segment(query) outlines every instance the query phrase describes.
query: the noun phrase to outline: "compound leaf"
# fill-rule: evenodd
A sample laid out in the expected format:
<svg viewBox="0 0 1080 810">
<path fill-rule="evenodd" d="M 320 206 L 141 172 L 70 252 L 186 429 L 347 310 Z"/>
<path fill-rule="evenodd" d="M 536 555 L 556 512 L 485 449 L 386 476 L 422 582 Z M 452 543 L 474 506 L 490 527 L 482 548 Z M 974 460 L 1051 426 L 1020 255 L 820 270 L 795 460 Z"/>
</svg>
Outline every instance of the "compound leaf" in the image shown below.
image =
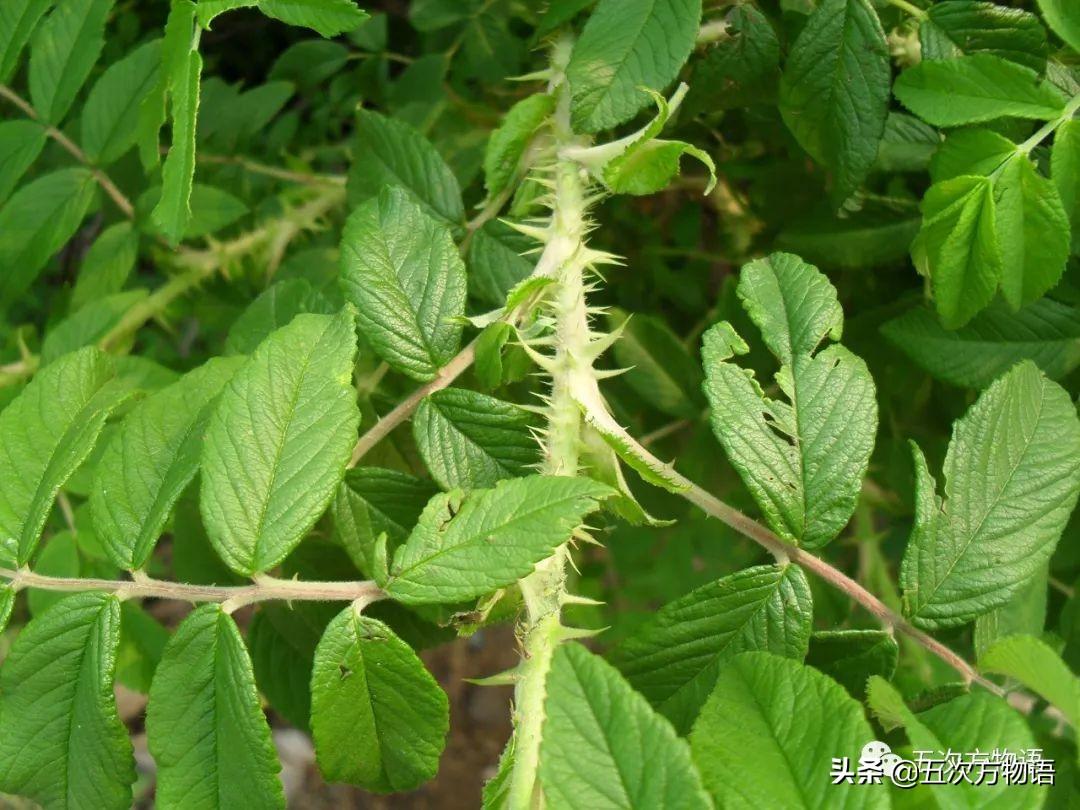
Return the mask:
<svg viewBox="0 0 1080 810">
<path fill-rule="evenodd" d="M 28 120 L 13 120 L 0 123 L 0 201 L 6 200 L 19 181 L 41 152 L 46 140 L 46 130 L 40 123 Z"/>
<path fill-rule="evenodd" d="M 95 348 L 87 347 L 65 356 L 41 370 L 20 394 L 0 415 L 0 542 L 0 558 L 6 566 L 20 567 L 29 563 L 38 544 L 43 527 L 59 490 L 90 453 L 110 413 L 128 395 L 123 387 L 114 382 L 113 360 Z"/>
<path fill-rule="evenodd" d="M 711 807 L 685 741 L 677 736 L 674 729 L 622 678 L 618 671 L 578 643 L 567 643 L 556 648 L 546 683 L 545 718 L 540 753 L 540 778 L 546 806 L 553 808 L 636 808 L 653 807 L 706 808 Z"/>
<path fill-rule="evenodd" d="M 328 38 L 354 30 L 368 19 L 369 15 L 355 4 L 354 0 L 258 0 L 258 8 L 266 15 L 291 25 L 307 27 Z"/>
<path fill-rule="evenodd" d="M 981 691 L 963 695 L 916 714 L 909 709 L 895 688 L 881 677 L 875 676 L 868 681 L 867 702 L 886 730 L 903 726 L 913 749 L 926 751 L 1027 750 L 1035 746 L 1034 738 L 1023 719 L 1002 699 Z M 975 784 L 962 780 L 954 784 L 936 785 L 934 795 L 942 810 L 973 810 L 977 808 L 1014 807 L 1033 810 L 1042 806 L 1046 788 L 1029 784 L 1009 785 L 1003 780 Z"/>
<path fill-rule="evenodd" d="M 353 212 L 344 226 L 341 255 L 341 284 L 347 299 L 357 307 L 360 329 L 376 351 L 396 369 L 419 380 L 431 380 L 457 351 L 463 326 L 456 319 L 464 314 L 466 289 L 465 268 L 446 226 L 430 218 L 402 188 L 387 188 Z"/>
<path fill-rule="evenodd" d="M 70 168 L 60 170 L 38 177 L 15 192 L 0 210 L 0 266 L 6 269 L 0 277 L 0 313 L 28 288 L 48 261 L 75 233 L 96 196 L 96 185 L 90 171 L 84 168 Z"/>
<path fill-rule="evenodd" d="M 1003 306 L 989 306 L 961 328 L 951 331 L 944 327 L 932 310 L 924 306 L 916 307 L 882 325 L 881 331 L 893 344 L 935 377 L 954 385 L 977 389 L 982 389 L 1021 360 L 1032 360 L 1050 379 L 1059 379 L 1080 365 L 1080 310 L 1044 297 L 1014 313 Z"/>
<path fill-rule="evenodd" d="M 806 578 L 799 567 L 770 565 L 746 569 L 701 587 L 662 607 L 647 623 L 618 646 L 609 657 L 634 689 L 640 693 L 683 734 L 687 733 L 715 685 L 718 674 L 727 660 L 744 651 L 761 650 L 801 660 L 807 652 L 812 622 L 812 597 Z"/>
<path fill-rule="evenodd" d="M 217 604 L 200 606 L 184 620 L 164 650 L 150 689 L 146 723 L 149 749 L 157 765 L 156 801 L 160 807 L 211 810 L 242 807 L 258 810 L 285 807 L 279 775 L 280 766 L 256 690 L 250 659 L 236 624 Z"/>
<path fill-rule="evenodd" d="M 692 50 L 701 15 L 701 0 L 600 0 L 590 16 L 573 50 L 566 74 L 572 91 L 571 111 L 575 131 L 597 132 L 625 122 L 649 102 L 650 98 L 641 88 L 660 90 L 673 81 Z"/>
<path fill-rule="evenodd" d="M 21 54 L 41 18 L 54 4 L 56 0 L 10 0 L 0 5 L 0 82 L 8 83 L 18 66 Z"/>
<path fill-rule="evenodd" d="M 1080 425 L 1075 406 L 1062 388 L 1046 379 L 1034 364 L 1025 360 L 986 389 L 964 417 L 955 423 L 944 466 L 945 494 L 941 500 L 921 452 L 915 447 L 916 479 L 916 520 L 902 563 L 900 578 L 906 611 L 919 625 L 932 628 L 957 626 L 1006 603 L 1048 560 L 1080 493 Z"/>
<path fill-rule="evenodd" d="M 414 789 L 435 775 L 449 727 L 449 700 L 412 649 L 380 621 L 362 615 L 351 605 L 330 622 L 316 650 L 312 675 L 312 729 L 319 766 L 327 781 L 345 782 L 378 792 L 394 792 Z"/>
<path fill-rule="evenodd" d="M 984 672 L 1005 675 L 1016 680 L 1061 710 L 1074 728 L 1080 727 L 1080 680 L 1072 672 L 1064 661 L 1043 640 L 1027 635 L 1013 635 L 998 640 L 979 657 L 979 668 Z"/>
<path fill-rule="evenodd" d="M 1051 180 L 1042 176 L 1028 157 L 1018 155 L 1007 162 L 994 184 L 996 226 L 1002 257 L 1001 293 L 1006 302 L 1015 310 L 1038 299 L 1057 283 L 1063 273 L 1070 249 L 1070 220 L 1056 186 Z"/>
<path fill-rule="evenodd" d="M 110 66 L 91 88 L 81 116 L 81 145 L 89 160 L 98 165 L 108 165 L 123 156 L 135 143 L 140 104 L 158 82 L 161 59 L 161 41 L 155 40 L 141 46 Z"/>
<path fill-rule="evenodd" d="M 420 133 L 404 122 L 362 108 L 357 115 L 357 138 L 348 180 L 348 198 L 350 205 L 356 206 L 378 196 L 385 186 L 396 186 L 405 190 L 426 213 L 442 223 L 453 226 L 460 225 L 465 217 L 459 183 L 453 172 L 433 146 Z"/>
<path fill-rule="evenodd" d="M 989 121 L 1003 117 L 1027 118 L 1045 120 L 1060 116 L 1066 100 L 1056 87 L 1040 80 L 1035 70 L 993 55 L 982 53 L 941 61 L 924 61 L 902 73 L 894 85 L 894 94 L 906 107 L 929 123 L 942 128 Z"/>
<path fill-rule="evenodd" d="M 1039 9 L 1050 28 L 1075 52 L 1080 53 L 1080 16 L 1069 0 L 1038 0 Z"/>
<path fill-rule="evenodd" d="M 284 559 L 325 510 L 342 478 L 356 438 L 359 414 L 351 381 L 355 343 L 352 312 L 347 309 L 336 315 L 303 314 L 270 335 L 232 379 L 219 400 L 208 427 L 202 458 L 202 512 L 209 537 L 217 551 L 235 572 L 248 575 L 265 571 Z"/>
<path fill-rule="evenodd" d="M 18 637 L 0 673 L 0 791 L 19 794 L 50 808 L 97 808 L 125 810 L 133 804 L 131 786 L 136 777 L 131 742 L 118 714 L 113 691 L 121 622 L 120 601 L 112 594 L 86 592 L 68 596 L 28 624 Z"/>
<path fill-rule="evenodd" d="M 923 226 L 912 246 L 913 259 L 922 272 L 930 277 L 936 308 L 945 327 L 953 330 L 964 325 L 991 301 L 1002 277 L 1003 259 L 997 228 L 993 185 L 990 178 L 964 175 L 934 184 L 926 193 L 922 202 Z"/>
<path fill-rule="evenodd" d="M 780 110 L 785 123 L 802 147 L 817 160 L 835 172 L 838 198 L 843 200 L 856 190 L 874 163 L 885 126 L 888 109 L 890 78 L 889 56 L 884 32 L 873 7 L 868 0 L 826 0 L 814 10 L 792 48 L 780 82 Z"/>
<path fill-rule="evenodd" d="M 732 659 L 722 668 L 713 691 L 689 736 L 694 759 L 712 796 L 725 808 L 789 807 L 808 808 L 883 809 L 891 806 L 885 786 L 834 784 L 818 775 L 829 772 L 832 756 L 853 756 L 875 736 L 859 704 L 835 681 L 801 662 L 763 652 L 747 652 Z"/>
<path fill-rule="evenodd" d="M 923 59 L 952 59 L 967 53 L 988 53 L 1017 63 L 1040 72 L 1045 68 L 1047 49 L 1046 31 L 1036 16 L 1029 12 L 978 0 L 946 0 L 928 7 L 926 19 L 919 24 L 919 35 Z"/>
<path fill-rule="evenodd" d="M 529 429 L 535 422 L 528 411 L 514 404 L 472 391 L 448 387 L 423 399 L 413 419 L 413 432 L 421 455 L 434 480 L 444 489 L 479 489 L 493 487 L 499 480 L 526 474 L 538 461 L 537 443 Z"/>
<path fill-rule="evenodd" d="M 97 465 L 90 503 L 95 528 L 110 559 L 121 568 L 135 570 L 145 566 L 176 502 L 198 469 L 205 429 L 217 397 L 243 361 L 239 358 L 216 358 L 141 402 L 124 420 Z"/>
<path fill-rule="evenodd" d="M 379 536 L 385 533 L 391 549 L 406 540 L 428 501 L 435 493 L 435 487 L 431 483 L 399 471 L 372 467 L 358 467 L 347 472 L 344 480 L 339 486 L 332 508 L 336 532 L 346 552 L 358 568 L 370 577 L 374 572 L 374 555 Z"/>
<path fill-rule="evenodd" d="M 529 573 L 535 565 L 567 541 L 586 516 L 597 508 L 598 501 L 612 494 L 610 488 L 589 479 L 554 476 L 531 476 L 500 481 L 492 490 L 477 490 L 466 495 L 458 491 L 437 495 L 427 504 L 407 541 L 395 553 L 385 588 L 392 597 L 404 603 L 452 603 L 480 596 L 510 584 Z"/>
<path fill-rule="evenodd" d="M 32 105 L 45 123 L 56 125 L 62 121 L 98 58 L 104 45 L 104 28 L 114 0 L 67 0 L 58 5 L 43 25 L 35 32 L 31 46 L 28 80 Z"/>
<path fill-rule="evenodd" d="M 819 271 L 792 254 L 775 254 L 742 267 L 737 294 L 771 350 L 783 364 L 775 379 L 788 402 L 768 398 L 751 372 L 729 361 L 733 354 L 743 354 L 749 349 L 726 321 L 714 326 L 705 336 L 703 354 L 712 428 L 775 532 L 788 540 L 813 549 L 828 543 L 840 532 L 852 514 L 874 442 L 877 423 L 877 409 L 873 382 L 863 361 L 838 344 L 812 354 L 827 335 L 835 339 L 841 335 L 842 315 L 833 287 Z"/>
</svg>

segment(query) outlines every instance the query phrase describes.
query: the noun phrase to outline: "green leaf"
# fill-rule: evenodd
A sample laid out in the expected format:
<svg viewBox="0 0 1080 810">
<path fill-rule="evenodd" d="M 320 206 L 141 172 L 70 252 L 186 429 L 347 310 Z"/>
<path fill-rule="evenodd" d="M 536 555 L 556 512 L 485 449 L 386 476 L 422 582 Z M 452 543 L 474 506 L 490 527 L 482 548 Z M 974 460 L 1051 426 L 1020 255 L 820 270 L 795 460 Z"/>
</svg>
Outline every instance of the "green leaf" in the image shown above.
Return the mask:
<svg viewBox="0 0 1080 810">
<path fill-rule="evenodd" d="M 532 273 L 535 263 L 533 258 L 523 254 L 535 247 L 535 241 L 513 229 L 504 222 L 492 220 L 474 232 L 467 252 L 468 276 L 467 282 L 470 296 L 491 307 L 503 307 L 509 292 Z"/>
<path fill-rule="evenodd" d="M 55 125 L 62 121 L 98 58 L 104 45 L 104 28 L 114 0 L 67 0 L 58 5 L 43 25 L 35 32 L 31 45 L 28 81 L 32 105 L 44 122 Z"/>
<path fill-rule="evenodd" d="M 92 302 L 120 291 L 135 265 L 138 249 L 138 235 L 130 222 L 120 222 L 108 227 L 98 235 L 83 258 L 70 303 L 70 310 L 75 311 Z"/>
<path fill-rule="evenodd" d="M 945 751 L 1006 750 L 1013 751 L 1026 750 L 1036 747 L 1035 741 L 1023 718 L 1008 706 L 1004 700 L 982 691 L 966 694 L 917 714 L 910 710 L 894 687 L 880 677 L 871 677 L 868 686 L 868 703 L 887 731 L 899 726 L 903 727 L 914 750 Z M 1028 784 L 1008 785 L 1002 780 L 991 784 L 988 779 L 982 785 L 961 781 L 956 784 L 934 785 L 933 795 L 942 810 L 960 810 L 1001 807 L 1032 809 L 1042 807 L 1046 788 Z"/>
<path fill-rule="evenodd" d="M 404 122 L 362 109 L 357 112 L 357 135 L 348 178 L 348 201 L 351 206 L 357 206 L 379 196 L 384 186 L 402 187 L 427 214 L 448 225 L 460 225 L 465 217 L 460 188 L 456 176 L 432 145 L 420 133 Z"/>
<path fill-rule="evenodd" d="M 207 424 L 218 396 L 241 364 L 241 358 L 215 358 L 140 403 L 126 417 L 98 463 L 90 503 L 95 527 L 112 562 L 123 569 L 136 570 L 145 566 L 170 516 L 174 505 L 197 472 Z"/>
<path fill-rule="evenodd" d="M 1061 658 L 1046 643 L 1035 637 L 1024 635 L 1014 635 L 999 640 L 979 657 L 979 667 L 983 672 L 1004 675 L 1016 680 L 1061 710 L 1073 728 L 1080 727 L 1080 681 Z"/>
<path fill-rule="evenodd" d="M 946 330 L 928 307 L 916 307 L 882 325 L 881 330 L 886 337 L 917 364 L 937 378 L 958 386 L 979 389 L 986 386 L 1021 360 L 1032 360 L 1050 379 L 1061 379 L 1080 364 L 1080 311 L 1045 297 L 1014 313 L 1003 306 L 992 306 L 981 312 L 966 325 L 955 331 Z"/>
<path fill-rule="evenodd" d="M 147 297 L 147 291 L 137 289 L 105 296 L 94 301 L 58 323 L 48 333 L 42 345 L 41 362 L 49 363 L 70 352 L 88 345 L 94 344 L 107 334 L 131 308 Z"/>
<path fill-rule="evenodd" d="M 973 635 L 973 644 L 977 657 L 981 657 L 995 642 L 1008 636 L 1019 635 L 1041 635 L 1046 624 L 1049 583 L 1049 567 L 1046 566 L 1031 577 L 1006 604 L 976 618 Z"/>
<path fill-rule="evenodd" d="M 693 63 L 693 72 L 686 104 L 689 111 L 706 111 L 775 104 L 778 94 L 780 49 L 777 37 L 767 18 L 752 5 L 739 5 L 730 9 L 724 18 L 727 35 L 709 47 L 703 57 Z"/>
<path fill-rule="evenodd" d="M 82 168 L 70 168 L 56 171 L 37 178 L 17 191 L 0 210 L 0 266 L 6 268 L 0 279 L 0 312 L 28 288 L 54 253 L 60 249 L 76 231 L 96 197 L 96 186 L 90 170 Z"/>
<path fill-rule="evenodd" d="M 1038 5 L 1043 17 L 1051 29 L 1075 52 L 1080 54 L 1080 16 L 1068 0 L 1038 0 Z"/>
<path fill-rule="evenodd" d="M 957 126 L 1008 117 L 1048 120 L 1060 116 L 1066 100 L 1057 87 L 1041 81 L 1034 70 L 989 54 L 976 54 L 942 61 L 925 61 L 903 72 L 895 82 L 894 94 L 906 107 L 929 123 L 942 127 Z"/>
<path fill-rule="evenodd" d="M 1019 155 L 1008 161 L 994 184 L 996 225 L 1002 257 L 1001 293 L 1007 303 L 1015 310 L 1038 299 L 1056 284 L 1063 272 L 1070 250 L 1070 220 L 1054 183 L 1039 174 L 1031 160 Z"/>
<path fill-rule="evenodd" d="M 356 438 L 359 414 L 351 381 L 355 343 L 352 313 L 347 309 L 335 316 L 307 314 L 297 316 L 290 324 L 274 332 L 255 351 L 246 365 L 237 372 L 220 398 L 207 430 L 202 458 L 202 512 L 208 533 L 216 550 L 235 572 L 247 575 L 264 572 L 278 563 L 296 546 L 326 508 L 343 476 Z"/>
<path fill-rule="evenodd" d="M 702 374 L 700 368 L 682 342 L 660 318 L 647 315 L 630 315 L 620 310 L 613 310 L 610 322 L 614 328 L 622 327 L 621 336 L 612 349 L 618 366 L 630 369 L 623 378 L 643 399 L 655 408 L 671 416 L 695 420 L 701 415 L 704 405 L 701 395 Z"/>
<path fill-rule="evenodd" d="M 418 380 L 430 380 L 457 353 L 462 327 L 457 319 L 464 314 L 466 285 L 465 269 L 447 227 L 429 218 L 402 188 L 385 188 L 378 197 L 363 204 L 349 216 L 342 235 L 340 283 L 347 299 L 358 308 L 360 329 L 377 353 L 398 370 Z"/>
<path fill-rule="evenodd" d="M 268 16 L 294 26 L 303 26 L 311 29 L 328 38 L 354 30 L 366 21 L 369 15 L 355 4 L 354 0 L 258 0 L 258 9 Z"/>
<path fill-rule="evenodd" d="M 746 569 L 699 588 L 659 609 L 648 622 L 613 650 L 609 658 L 636 691 L 640 693 L 683 734 L 688 732 L 714 687 L 725 662 L 740 653 L 757 649 L 801 660 L 807 653 L 812 621 L 812 597 L 806 578 L 799 567 L 771 565 Z"/>
<path fill-rule="evenodd" d="M 946 329 L 955 329 L 964 325 L 991 301 L 1002 276 L 1003 257 L 998 235 L 992 182 L 987 177 L 961 176 L 932 185 L 922 201 L 923 225 L 912 247 L 912 254 L 917 266 L 930 277 L 936 308 Z"/>
<path fill-rule="evenodd" d="M 1051 155 L 1051 176 L 1058 190 L 1062 204 L 1069 219 L 1073 247 L 1080 246 L 1080 120 L 1070 120 L 1061 124 L 1055 134 Z"/>
<path fill-rule="evenodd" d="M 159 146 L 160 130 L 166 119 L 166 105 L 169 92 L 178 93 L 177 81 L 185 78 L 190 63 L 189 56 L 192 51 L 196 9 L 196 4 L 190 0 L 170 0 L 169 14 L 166 21 L 161 49 L 161 64 L 156 83 L 140 104 L 136 132 L 141 163 L 148 172 L 160 164 Z M 204 0 L 200 7 L 208 5 Z"/>
<path fill-rule="evenodd" d="M 835 680 L 857 699 L 861 699 L 864 695 L 868 678 L 875 675 L 888 679 L 892 677 L 898 663 L 899 647 L 895 638 L 890 632 L 882 630 L 837 630 L 816 632 L 811 635 L 806 662 Z"/>
<path fill-rule="evenodd" d="M 1045 378 L 1034 364 L 1025 360 L 984 391 L 966 415 L 956 422 L 944 464 L 945 498 L 941 500 L 921 452 L 915 447 L 916 477 L 916 517 L 900 574 L 906 613 L 923 627 L 934 628 L 957 626 L 1006 603 L 1049 558 L 1080 492 L 1080 421 L 1067 392 Z"/>
<path fill-rule="evenodd" d="M 465 389 L 447 388 L 425 397 L 416 412 L 413 422 L 413 433 L 421 456 L 435 481 L 444 489 L 480 489 L 492 487 L 500 480 L 526 474 L 538 461 L 537 443 L 530 430 L 535 424 L 532 414 L 517 405 Z"/>
<path fill-rule="evenodd" d="M 304 313 L 330 314 L 331 310 L 326 297 L 315 289 L 305 278 L 292 278 L 279 281 L 264 290 L 233 323 L 229 331 L 225 346 L 226 352 L 237 354 L 251 354 L 261 342 L 275 330 L 288 324 L 298 315 Z"/>
<path fill-rule="evenodd" d="M 924 123 L 915 117 L 898 111 L 889 111 L 874 168 L 882 172 L 920 172 L 924 171 L 941 143 L 941 137 L 937 130 Z"/>
<path fill-rule="evenodd" d="M 838 683 L 800 662 L 761 652 L 749 652 L 733 658 L 721 671 L 716 686 L 689 736 L 694 759 L 712 796 L 725 808 L 789 807 L 794 808 L 889 808 L 887 788 L 873 785 L 832 784 L 828 776 L 832 756 L 856 757 L 864 744 L 876 738 L 860 706 Z"/>
<path fill-rule="evenodd" d="M 381 622 L 361 615 L 352 605 L 331 621 L 316 651 L 312 679 L 312 729 L 319 766 L 327 781 L 346 782 L 379 792 L 394 792 L 414 789 L 435 775 L 449 727 L 449 700 L 412 649 Z"/>
<path fill-rule="evenodd" d="M 332 508 L 336 532 L 351 560 L 366 575 L 371 576 L 374 571 L 374 555 L 379 536 L 385 533 L 392 548 L 405 541 L 428 501 L 435 493 L 435 488 L 428 482 L 399 471 L 372 467 L 360 467 L 348 471 L 335 497 Z"/>
<path fill-rule="evenodd" d="M 37 122 L 26 120 L 13 120 L 0 123 L 0 202 L 6 200 L 19 181 L 40 154 L 46 141 L 45 129 Z"/>
<path fill-rule="evenodd" d="M 567 642 L 555 650 L 546 684 L 545 716 L 540 752 L 540 777 L 545 806 L 558 810 L 562 808 L 707 808 L 711 807 L 686 743 L 611 666 L 579 644 Z"/>
<path fill-rule="evenodd" d="M 0 587 L 0 633 L 3 633 L 7 626 L 13 610 L 16 593 L 10 585 L 6 584 Z"/>
<path fill-rule="evenodd" d="M 935 183 L 965 175 L 973 175 L 991 177 L 1011 158 L 1017 155 L 1018 145 L 1006 137 L 992 130 L 983 128 L 965 128 L 951 132 L 934 155 L 930 165 L 930 174 Z"/>
<path fill-rule="evenodd" d="M 279 775 L 280 766 L 256 692 L 250 659 L 234 620 L 216 604 L 199 607 L 184 620 L 166 647 L 151 686 L 146 721 L 149 748 L 157 765 L 156 801 L 160 807 L 181 807 L 192 810 L 215 810 L 236 807 L 257 809 L 285 807 Z"/>
<path fill-rule="evenodd" d="M 701 15 L 701 0 L 599 0 L 574 47 L 566 73 L 572 91 L 571 106 L 573 127 L 577 131 L 593 133 L 616 126 L 627 121 L 650 101 L 641 88 L 661 90 L 673 81 L 692 51 Z"/>
<path fill-rule="evenodd" d="M 132 749 L 127 730 L 117 714 L 113 685 L 120 630 L 120 600 L 109 594 L 87 592 L 69 596 L 32 622 L 19 634 L 0 674 L 0 792 L 18 794 L 49 808 L 88 807 L 124 810 L 132 806 L 131 786 L 136 777 Z"/>
<path fill-rule="evenodd" d="M 196 145 L 195 140 L 199 100 L 199 89 L 202 66 L 202 60 L 198 51 L 193 49 L 181 61 L 169 81 L 172 92 L 170 106 L 172 117 L 172 141 L 162 169 L 162 195 L 152 213 L 152 222 L 173 245 L 177 244 L 184 235 L 191 215 L 190 201 L 194 173 Z"/>
<path fill-rule="evenodd" d="M 249 210 L 244 202 L 228 192 L 215 187 L 200 183 L 193 183 L 190 192 L 190 203 L 191 213 L 183 232 L 184 238 L 197 238 L 210 235 L 229 226 L 247 214 Z"/>
<path fill-rule="evenodd" d="M 394 599 L 409 604 L 458 602 L 487 594 L 524 576 L 562 544 L 603 499 L 613 493 L 608 487 L 588 479 L 556 476 L 532 476 L 501 481 L 492 489 L 475 491 L 466 495 L 457 491 L 432 497 L 406 542 L 396 550 L 385 588 Z"/>
<path fill-rule="evenodd" d="M 0 413 L 0 537 L 0 561 L 11 567 L 21 567 L 31 560 L 56 495 L 69 477 L 90 453 L 109 414 L 127 395 L 122 386 L 113 384 L 113 362 L 96 348 L 88 347 L 68 355 L 40 370 L 17 398 Z"/>
<path fill-rule="evenodd" d="M 161 60 L 161 41 L 155 40 L 141 46 L 110 66 L 91 88 L 81 118 L 81 145 L 91 163 L 104 166 L 114 162 L 125 154 L 135 143 L 139 112 L 142 101 L 157 84 Z"/>
<path fill-rule="evenodd" d="M 919 35 L 923 59 L 939 60 L 955 58 L 969 53 L 988 53 L 1017 63 L 1040 72 L 1046 67 L 1047 39 L 1045 30 L 1037 17 L 1029 12 L 975 0 L 946 0 L 930 6 L 926 11 L 926 18 L 919 23 Z"/>
<path fill-rule="evenodd" d="M 55 0 L 9 0 L 0 5 L 0 83 L 8 83 L 18 67 L 22 51 L 29 40 L 40 19 L 54 4 Z"/>
<path fill-rule="evenodd" d="M 859 211 L 838 216 L 830 209 L 791 222 L 778 234 L 777 245 L 810 261 L 828 268 L 864 268 L 898 264 L 907 258 L 910 246 L 920 227 L 921 215 L 914 201 L 896 205 L 877 205 L 868 202 Z"/>
<path fill-rule="evenodd" d="M 259 691 L 270 705 L 291 724 L 310 734 L 312 663 L 316 646 L 334 610 L 334 606 L 329 604 L 271 604 L 263 606 L 253 618 L 247 634 L 255 679 Z"/>
<path fill-rule="evenodd" d="M 121 637 L 117 657 L 117 680 L 128 688 L 143 694 L 148 694 L 154 673 L 170 636 L 169 631 L 134 601 L 126 601 L 121 604 Z"/>
<path fill-rule="evenodd" d="M 488 197 L 494 197 L 508 188 L 517 174 L 525 150 L 537 131 L 549 117 L 554 107 L 554 96 L 544 93 L 530 96 L 514 104 L 506 114 L 500 126 L 492 132 L 487 144 L 484 157 L 484 179 Z"/>
<path fill-rule="evenodd" d="M 858 188 L 876 159 L 888 109 L 890 78 L 888 51 L 884 31 L 869 0 L 824 0 L 812 14 L 790 51 L 780 84 L 780 110 L 785 123 L 801 146 L 816 160 L 832 170 L 836 178 L 836 199 L 842 201 Z"/>
<path fill-rule="evenodd" d="M 767 397 L 752 372 L 729 361 L 733 354 L 744 354 L 749 349 L 726 321 L 705 333 L 703 353 L 712 428 L 775 532 L 790 541 L 809 548 L 821 547 L 833 539 L 846 524 L 854 509 L 875 439 L 877 410 L 873 381 L 863 361 L 837 343 L 812 354 L 827 336 L 838 339 L 844 318 L 833 287 L 822 273 L 793 255 L 779 253 L 743 266 L 737 294 L 770 349 L 782 363 L 775 380 L 788 402 Z"/>
</svg>

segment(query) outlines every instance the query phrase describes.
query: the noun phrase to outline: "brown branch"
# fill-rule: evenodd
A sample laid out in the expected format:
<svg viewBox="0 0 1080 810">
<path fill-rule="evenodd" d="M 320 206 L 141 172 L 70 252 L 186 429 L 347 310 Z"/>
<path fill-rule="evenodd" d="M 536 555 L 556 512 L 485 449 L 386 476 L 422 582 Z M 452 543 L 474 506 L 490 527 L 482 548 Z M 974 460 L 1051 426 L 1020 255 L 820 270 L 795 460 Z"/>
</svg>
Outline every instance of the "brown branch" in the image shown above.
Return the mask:
<svg viewBox="0 0 1080 810">
<path fill-rule="evenodd" d="M 0 83 L 0 97 L 9 101 L 28 117 L 42 125 L 47 136 L 55 141 L 78 161 L 90 170 L 95 180 L 128 219 L 135 219 L 135 209 L 128 197 L 120 190 L 102 170 L 93 165 L 82 149 L 57 128 L 45 123 L 32 105 L 7 86 Z"/>
</svg>

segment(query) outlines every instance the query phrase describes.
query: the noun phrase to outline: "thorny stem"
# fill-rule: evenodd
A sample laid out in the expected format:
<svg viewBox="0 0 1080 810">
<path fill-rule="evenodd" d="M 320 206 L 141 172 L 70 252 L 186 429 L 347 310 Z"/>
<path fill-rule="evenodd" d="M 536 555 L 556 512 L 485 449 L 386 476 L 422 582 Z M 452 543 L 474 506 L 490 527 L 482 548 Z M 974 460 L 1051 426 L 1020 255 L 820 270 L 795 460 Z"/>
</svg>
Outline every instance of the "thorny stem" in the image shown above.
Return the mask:
<svg viewBox="0 0 1080 810">
<path fill-rule="evenodd" d="M 191 602 L 218 602 L 231 611 L 244 605 L 270 600 L 293 601 L 360 601 L 365 605 L 386 598 L 386 594 L 372 581 L 338 582 L 304 581 L 276 578 L 264 575 L 258 576 L 252 585 L 238 586 L 196 585 L 170 582 L 139 576 L 132 580 L 117 580 L 55 577 L 38 574 L 27 569 L 15 570 L 0 567 L 0 578 L 8 580 L 16 591 L 25 588 L 62 592 L 103 591 L 113 593 L 122 599 L 160 598 Z"/>
<path fill-rule="evenodd" d="M 318 220 L 344 200 L 345 190 L 335 186 L 326 188 L 308 202 L 286 215 L 285 219 L 273 219 L 260 227 L 229 242 L 199 251 L 183 251 L 174 258 L 176 262 L 187 269 L 171 278 L 153 293 L 126 312 L 119 322 L 100 339 L 99 347 L 106 350 L 135 332 L 150 320 L 163 312 L 172 302 L 215 274 L 230 261 L 266 244 L 276 245 L 283 239 L 292 239 L 302 229 L 315 226 Z"/>
<path fill-rule="evenodd" d="M 542 472 L 551 475 L 577 475 L 582 419 L 572 391 L 577 376 L 592 370 L 588 353 L 589 333 L 584 284 L 587 190 L 581 167 L 560 155 L 562 148 L 578 145 L 570 125 L 569 95 L 566 91 L 564 72 L 570 49 L 570 40 L 562 40 L 553 47 L 551 91 L 556 95 L 556 108 L 552 123 L 556 154 L 551 222 L 547 243 L 537 265 L 537 274 L 555 278 L 550 304 L 554 322 L 554 355 L 549 363 L 552 380 Z M 519 583 L 527 613 L 519 629 L 524 659 L 519 670 L 514 699 L 513 769 L 510 776 L 507 804 L 513 810 L 542 806 L 538 777 L 539 755 L 545 712 L 546 683 L 556 647 L 562 638 L 561 609 L 566 593 L 566 564 L 569 554 L 566 543 Z"/>
<path fill-rule="evenodd" d="M 135 211 L 131 202 L 103 171 L 93 165 L 82 149 L 58 129 L 45 123 L 31 104 L 16 93 L 8 86 L 0 83 L 0 96 L 19 108 L 26 116 L 42 125 L 47 136 L 55 141 L 82 164 L 90 169 L 94 179 L 127 218 L 134 219 Z"/>
</svg>

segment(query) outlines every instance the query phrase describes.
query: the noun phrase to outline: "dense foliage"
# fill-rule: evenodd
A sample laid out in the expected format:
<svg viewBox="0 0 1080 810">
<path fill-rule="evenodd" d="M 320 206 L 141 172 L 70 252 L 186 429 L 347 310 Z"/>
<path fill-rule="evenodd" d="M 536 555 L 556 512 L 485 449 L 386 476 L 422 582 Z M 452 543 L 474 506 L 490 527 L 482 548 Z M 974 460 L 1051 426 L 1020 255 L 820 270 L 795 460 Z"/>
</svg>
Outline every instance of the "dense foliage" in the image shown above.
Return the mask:
<svg viewBox="0 0 1080 810">
<path fill-rule="evenodd" d="M 0 9 L 0 625 L 0 790 L 52 808 L 274 808 L 286 804 L 271 723 L 310 733 L 323 777 L 383 794 L 413 790 L 439 773 L 451 702 L 418 653 L 512 624 L 519 663 L 483 683 L 512 687 L 513 735 L 476 805 L 494 808 L 706 807 L 1068 807 L 1080 800 L 1076 726 L 1080 718 L 1080 520 L 1074 517 L 1080 477 L 1080 4 L 1074 0 L 754 0 L 422 0 L 355 5 L 353 0 L 171 0 L 169 5 L 90 0 L 3 0 Z M 922 751 L 1039 753 L 1056 764 L 1055 784 L 922 785 L 913 790 L 833 779 L 834 757 L 852 761 L 875 739 L 908 759 Z M 152 768 L 136 761 L 113 687 L 146 694 L 145 729 Z"/>
</svg>

